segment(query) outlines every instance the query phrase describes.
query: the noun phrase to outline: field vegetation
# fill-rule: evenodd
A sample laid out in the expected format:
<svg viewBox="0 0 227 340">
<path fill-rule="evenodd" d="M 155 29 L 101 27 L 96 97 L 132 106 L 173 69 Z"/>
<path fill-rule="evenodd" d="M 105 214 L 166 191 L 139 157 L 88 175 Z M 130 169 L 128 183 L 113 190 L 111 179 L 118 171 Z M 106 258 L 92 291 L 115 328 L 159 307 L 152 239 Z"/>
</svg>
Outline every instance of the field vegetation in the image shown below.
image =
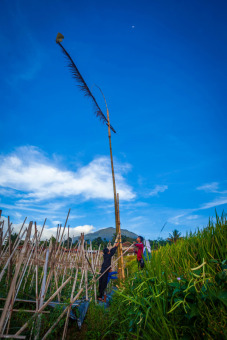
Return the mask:
<svg viewBox="0 0 227 340">
<path fill-rule="evenodd" d="M 127 256 L 127 266 L 129 270 L 129 277 L 115 295 L 108 311 L 99 306 L 91 308 L 86 320 L 88 331 L 84 336 L 88 339 L 166 339 L 226 339 L 227 275 L 227 255 L 226 250 L 227 228 L 226 219 L 223 214 L 220 218 L 216 215 L 216 222 L 210 220 L 208 225 L 204 230 L 191 233 L 175 242 L 169 243 L 152 252 L 152 257 L 146 263 L 146 267 L 143 271 L 139 271 L 135 259 L 131 260 Z M 101 312 L 103 317 L 99 318 Z"/>
<path fill-rule="evenodd" d="M 224 214 L 220 217 L 216 216 L 216 222 L 210 220 L 207 227 L 194 233 L 190 233 L 185 237 L 172 233 L 173 238 L 165 243 L 158 244 L 154 242 L 151 256 L 145 262 L 144 270 L 139 270 L 134 256 L 126 256 L 125 260 L 128 276 L 122 285 L 117 282 L 118 290 L 114 294 L 109 308 L 94 303 L 94 295 L 91 301 L 82 329 L 80 331 L 75 320 L 69 320 L 69 327 L 67 335 L 67 339 L 138 339 L 226 339 L 227 293 L 227 254 L 226 250 L 227 228 L 226 218 Z M 72 285 L 72 281 L 62 289 L 60 300 L 66 305 L 60 305 L 56 308 L 48 307 L 45 310 L 48 314 L 42 314 L 42 327 L 40 331 L 39 338 L 48 330 L 69 303 Z M 9 334 L 15 333 L 32 315 L 24 310 L 35 310 L 35 303 L 31 304 L 24 301 L 15 301 L 14 308 L 21 311 L 12 314 L 10 325 Z M 30 272 L 25 278 L 22 283 L 18 299 L 35 300 L 34 273 Z M 60 339 L 65 319 L 63 318 L 48 337 L 50 339 Z M 8 289 L 6 276 L 7 271 L 0 284 L 0 298 L 6 298 Z M 36 333 L 36 323 L 33 319 L 24 333 L 29 339 L 32 330 L 32 339 Z M 55 282 L 53 278 L 46 295 L 46 299 L 51 296 L 56 289 Z M 4 307 L 4 301 L 0 299 L 0 308 Z M 39 267 L 39 277 L 42 278 L 42 269 Z M 63 281 L 63 277 L 59 275 L 59 282 Z M 80 281 L 81 273 L 79 272 L 78 281 Z M 74 314 L 79 313 L 74 307 Z M 93 277 L 90 272 L 88 280 Z"/>
</svg>

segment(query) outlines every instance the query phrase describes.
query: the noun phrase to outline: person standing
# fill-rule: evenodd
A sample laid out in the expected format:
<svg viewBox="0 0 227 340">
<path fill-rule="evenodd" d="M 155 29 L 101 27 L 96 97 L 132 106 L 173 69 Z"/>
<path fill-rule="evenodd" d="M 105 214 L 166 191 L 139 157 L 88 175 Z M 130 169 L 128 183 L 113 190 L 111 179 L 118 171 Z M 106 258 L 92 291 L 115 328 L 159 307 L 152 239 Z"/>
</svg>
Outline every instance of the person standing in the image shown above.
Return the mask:
<svg viewBox="0 0 227 340">
<path fill-rule="evenodd" d="M 108 248 L 103 249 L 103 263 L 101 269 L 101 274 L 104 273 L 100 278 L 99 281 L 99 293 L 98 300 L 103 301 L 103 298 L 104 292 L 107 286 L 109 269 L 111 268 L 111 259 L 113 255 L 114 255 L 119 244 L 120 243 L 116 243 L 116 244 L 113 248 L 109 250 Z"/>
<path fill-rule="evenodd" d="M 137 244 L 135 241 L 134 244 L 136 248 L 137 246 L 137 250 L 135 251 L 137 255 L 138 267 L 142 269 L 144 268 L 143 249 L 144 251 L 143 238 L 142 236 L 138 236 L 136 242 L 137 240 Z"/>
</svg>

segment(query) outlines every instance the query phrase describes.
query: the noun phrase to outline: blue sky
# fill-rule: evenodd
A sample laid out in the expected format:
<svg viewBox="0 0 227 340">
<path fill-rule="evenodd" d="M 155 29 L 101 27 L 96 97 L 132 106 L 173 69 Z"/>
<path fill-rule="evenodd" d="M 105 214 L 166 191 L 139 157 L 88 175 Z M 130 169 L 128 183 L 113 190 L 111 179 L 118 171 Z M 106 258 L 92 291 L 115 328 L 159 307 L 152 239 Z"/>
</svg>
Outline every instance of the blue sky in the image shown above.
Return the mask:
<svg viewBox="0 0 227 340">
<path fill-rule="evenodd" d="M 112 136 L 116 175 L 117 189 L 120 194 L 121 226 L 150 238 L 167 237 L 169 232 L 176 228 L 184 234 L 188 231 L 207 224 L 209 216 L 215 216 L 215 207 L 220 214 L 227 206 L 226 112 L 227 52 L 227 5 L 225 1 L 85 1 L 10 1 L 2 0 L 0 17 L 1 63 L 0 91 L 1 95 L 0 203 L 4 217 L 9 215 L 16 225 L 26 217 L 41 224 L 46 216 L 49 234 L 55 231 L 56 223 L 63 222 L 70 207 L 72 212 L 69 219 L 72 235 L 82 230 L 87 232 L 115 225 L 107 128 L 94 116 L 92 104 L 78 89 L 67 68 L 65 59 L 55 41 L 57 33 L 61 32 L 65 37 L 63 44 L 73 58 L 104 111 L 106 106 L 95 84 L 100 86 L 107 100 L 112 124 L 118 133 Z M 167 222 L 161 234 L 160 229 Z"/>
</svg>

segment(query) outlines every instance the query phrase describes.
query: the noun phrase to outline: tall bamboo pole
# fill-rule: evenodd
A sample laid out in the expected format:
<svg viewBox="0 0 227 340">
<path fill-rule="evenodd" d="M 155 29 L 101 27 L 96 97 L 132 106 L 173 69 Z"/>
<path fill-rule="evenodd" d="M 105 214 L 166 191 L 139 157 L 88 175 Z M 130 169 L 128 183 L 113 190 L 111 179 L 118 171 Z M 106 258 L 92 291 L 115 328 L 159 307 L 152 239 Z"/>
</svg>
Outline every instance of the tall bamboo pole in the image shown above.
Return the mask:
<svg viewBox="0 0 227 340">
<path fill-rule="evenodd" d="M 113 161 L 112 149 L 111 134 L 110 126 L 109 111 L 107 106 L 107 112 L 108 128 L 109 146 L 110 150 L 111 168 L 112 172 L 112 176 L 113 186 L 114 196 L 115 214 L 116 234 L 117 233 L 118 235 L 119 230 L 117 220 L 117 195 L 116 190 L 115 177 Z"/>
<path fill-rule="evenodd" d="M 119 259 L 118 264 L 119 273 L 119 277 L 120 281 L 125 278 L 124 274 L 123 261 L 122 250 L 121 239 L 120 224 L 119 203 L 119 194 L 117 198 L 117 196 L 115 178 L 112 149 L 111 134 L 111 127 L 109 115 L 109 112 L 106 100 L 104 95 L 100 88 L 98 87 L 104 99 L 106 107 L 108 126 L 108 132 L 109 142 L 110 154 L 111 164 L 112 176 L 113 186 L 114 196 L 115 216 L 115 220 L 116 232 L 117 236 L 119 233 L 120 237 L 119 239 L 120 245 L 117 250 L 117 255 Z"/>
<path fill-rule="evenodd" d="M 118 224 L 119 240 L 119 255 L 121 255 L 121 256 L 118 262 L 118 268 L 121 270 L 119 271 L 121 274 L 121 279 L 125 280 L 124 265 L 124 260 L 122 255 L 123 251 L 122 244 L 121 232 L 120 225 L 120 216 L 119 199 L 119 193 L 117 193 L 117 220 Z"/>
<path fill-rule="evenodd" d="M 103 96 L 105 101 L 107 114 L 108 126 L 108 132 L 109 142 L 110 154 L 111 164 L 112 176 L 113 186 L 114 196 L 115 216 L 116 234 L 120 234 L 120 216 L 118 212 L 118 206 L 119 204 L 117 200 L 116 186 L 115 179 L 114 167 L 113 160 L 112 150 L 111 135 L 110 120 L 109 116 L 109 112 L 106 101 L 106 100 L 103 94 Z M 118 262 L 119 274 L 119 278 L 120 280 L 124 279 L 124 268 L 123 268 L 121 259 L 122 257 L 123 260 L 122 253 L 122 246 L 120 246 L 117 250 L 117 256 L 121 258 L 119 260 Z M 121 245 L 121 236 L 119 240 L 120 241 L 120 245 Z"/>
<path fill-rule="evenodd" d="M 117 204 L 117 197 L 115 180 L 113 160 L 112 152 L 111 135 L 111 131 L 110 131 L 112 128 L 112 131 L 116 132 L 113 128 L 110 123 L 109 114 L 109 112 L 105 98 L 101 90 L 100 88 L 100 90 L 104 98 L 106 106 L 107 113 L 107 117 L 103 114 L 95 98 L 86 83 L 82 76 L 73 60 L 69 54 L 62 45 L 61 43 L 64 38 L 64 36 L 60 33 L 58 33 L 56 39 L 56 43 L 60 46 L 62 51 L 66 57 L 69 63 L 68 65 L 72 72 L 73 76 L 76 80 L 78 83 L 80 88 L 84 93 L 84 94 L 90 98 L 95 106 L 96 110 L 96 114 L 103 122 L 107 123 L 108 127 L 109 144 L 110 150 L 111 165 L 114 196 L 115 213 L 115 217 L 116 233 L 118 234 L 120 231 L 120 223 L 118 223 L 118 219 L 119 219 L 118 215 Z M 119 255 L 123 254 L 119 247 L 117 251 L 118 255 Z M 122 277 L 122 273 L 120 273 L 120 278 Z"/>
</svg>

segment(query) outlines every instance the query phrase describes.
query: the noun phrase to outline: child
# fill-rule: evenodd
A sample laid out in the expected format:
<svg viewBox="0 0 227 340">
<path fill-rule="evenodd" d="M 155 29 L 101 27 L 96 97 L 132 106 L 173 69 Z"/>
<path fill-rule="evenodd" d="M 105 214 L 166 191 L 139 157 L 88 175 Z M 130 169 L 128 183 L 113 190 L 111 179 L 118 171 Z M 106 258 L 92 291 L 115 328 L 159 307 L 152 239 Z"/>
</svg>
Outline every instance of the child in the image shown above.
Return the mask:
<svg viewBox="0 0 227 340">
<path fill-rule="evenodd" d="M 138 236 L 137 239 L 137 243 L 134 242 L 134 245 L 139 249 L 135 251 L 137 254 L 138 268 L 139 266 L 142 270 L 144 268 L 144 264 L 143 255 L 144 246 L 142 242 L 143 242 L 143 238 L 142 236 Z"/>
<path fill-rule="evenodd" d="M 107 285 L 111 279 L 118 279 L 118 277 L 116 276 L 112 276 L 118 274 L 118 272 L 116 271 L 112 271 L 112 269 L 110 269 L 109 273 L 108 271 L 108 276 Z"/>
<path fill-rule="evenodd" d="M 115 253 L 118 246 L 118 243 L 116 243 L 115 247 L 114 247 L 110 250 L 107 248 L 106 247 L 103 251 L 103 258 L 104 260 L 101 269 L 100 274 L 105 273 L 100 277 L 99 282 L 99 293 L 98 300 L 103 301 L 103 299 L 102 298 L 107 285 L 109 270 L 107 269 L 111 267 L 111 259 L 112 257 Z"/>
</svg>

